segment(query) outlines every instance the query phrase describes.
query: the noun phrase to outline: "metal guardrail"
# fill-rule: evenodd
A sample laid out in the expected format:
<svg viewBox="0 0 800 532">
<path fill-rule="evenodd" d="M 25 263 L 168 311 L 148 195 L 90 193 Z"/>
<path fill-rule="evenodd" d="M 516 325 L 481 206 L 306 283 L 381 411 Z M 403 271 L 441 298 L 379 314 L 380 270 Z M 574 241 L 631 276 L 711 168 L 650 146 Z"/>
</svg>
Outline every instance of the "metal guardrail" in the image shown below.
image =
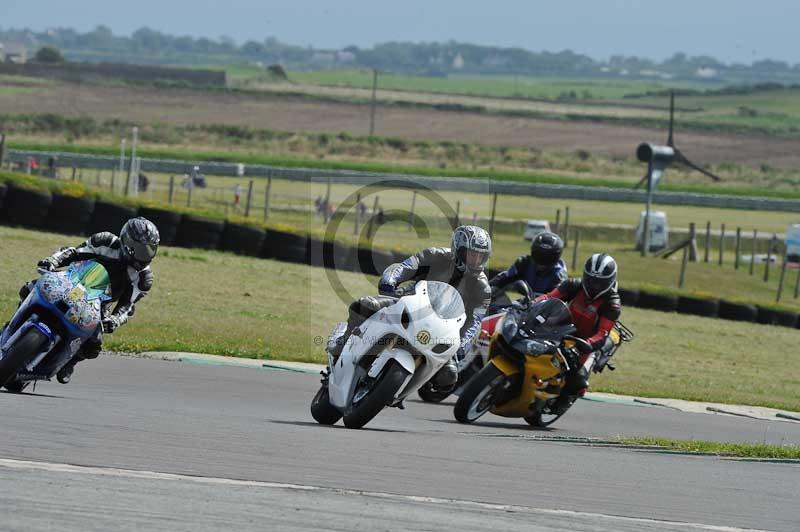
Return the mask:
<svg viewBox="0 0 800 532">
<path fill-rule="evenodd" d="M 307 182 L 325 182 L 329 179 L 335 183 L 364 186 L 389 181 L 396 188 L 429 188 L 435 190 L 480 193 L 492 193 L 550 198 L 643 203 L 645 199 L 645 193 L 639 190 L 589 186 L 530 183 L 519 183 L 485 178 L 437 177 L 356 171 L 282 167 L 265 165 L 245 165 L 245 176 L 268 177 Z M 800 201 L 771 198 L 661 191 L 654 194 L 654 202 L 664 205 L 693 206 L 800 213 Z M 43 164 L 50 156 L 57 156 L 59 167 L 111 169 L 119 166 L 119 157 L 59 152 L 8 150 L 7 161 L 25 163 L 28 157 L 35 157 Z M 237 176 L 238 165 L 235 163 L 141 158 L 141 171 L 181 174 L 189 173 L 193 166 L 200 166 L 202 172 L 209 175 L 226 176 Z"/>
</svg>

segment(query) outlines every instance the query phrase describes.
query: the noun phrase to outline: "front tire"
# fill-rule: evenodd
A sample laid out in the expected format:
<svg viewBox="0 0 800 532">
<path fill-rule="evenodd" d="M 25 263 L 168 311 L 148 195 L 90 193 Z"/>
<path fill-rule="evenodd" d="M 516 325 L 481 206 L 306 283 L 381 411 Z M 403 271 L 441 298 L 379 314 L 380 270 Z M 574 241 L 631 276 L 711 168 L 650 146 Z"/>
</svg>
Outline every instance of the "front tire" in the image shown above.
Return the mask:
<svg viewBox="0 0 800 532">
<path fill-rule="evenodd" d="M 390 360 L 386 365 L 382 375 L 369 392 L 357 403 L 350 406 L 344 413 L 343 419 L 345 427 L 359 429 L 365 425 L 371 420 L 386 406 L 391 403 L 399 390 L 410 374 L 407 370 L 394 360 Z"/>
<path fill-rule="evenodd" d="M 48 340 L 46 336 L 35 327 L 30 327 L 9 349 L 6 354 L 0 362 L 0 386 L 4 386 L 12 380 L 14 376 L 20 368 L 41 350 Z"/>
<path fill-rule="evenodd" d="M 454 416 L 460 423 L 471 423 L 477 420 L 494 406 L 497 394 L 509 381 L 508 377 L 504 374 L 493 364 L 489 363 L 474 377 L 470 380 L 456 403 L 454 410 Z"/>
<path fill-rule="evenodd" d="M 325 425 L 333 425 L 341 419 L 342 415 L 340 411 L 330 404 L 329 395 L 327 386 L 323 384 L 318 391 L 312 400 L 310 410 L 313 418 L 319 423 Z"/>
</svg>

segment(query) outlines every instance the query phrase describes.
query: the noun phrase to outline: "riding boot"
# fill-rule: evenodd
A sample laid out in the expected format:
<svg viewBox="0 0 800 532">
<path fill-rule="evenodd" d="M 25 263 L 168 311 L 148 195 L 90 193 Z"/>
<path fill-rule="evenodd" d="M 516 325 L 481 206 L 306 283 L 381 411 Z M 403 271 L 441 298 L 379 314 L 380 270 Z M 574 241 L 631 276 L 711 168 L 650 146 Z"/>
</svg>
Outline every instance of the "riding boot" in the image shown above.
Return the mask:
<svg viewBox="0 0 800 532">
<path fill-rule="evenodd" d="M 457 364 L 454 358 L 451 358 L 433 377 L 430 381 L 435 385 L 437 390 L 444 391 L 454 388 L 458 381 L 458 369 Z"/>
<path fill-rule="evenodd" d="M 62 384 L 67 384 L 70 382 L 72 374 L 73 374 L 75 365 L 83 359 L 78 357 L 79 356 L 74 356 L 71 360 L 66 363 L 57 373 L 56 377 L 58 382 Z"/>
</svg>

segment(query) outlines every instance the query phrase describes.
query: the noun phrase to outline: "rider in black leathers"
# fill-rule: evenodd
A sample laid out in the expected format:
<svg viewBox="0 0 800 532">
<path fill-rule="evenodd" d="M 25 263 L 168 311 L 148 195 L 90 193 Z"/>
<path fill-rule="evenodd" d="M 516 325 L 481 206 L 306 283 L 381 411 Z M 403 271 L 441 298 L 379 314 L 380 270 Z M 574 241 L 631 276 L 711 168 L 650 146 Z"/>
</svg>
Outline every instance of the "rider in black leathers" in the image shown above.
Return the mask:
<svg viewBox="0 0 800 532">
<path fill-rule="evenodd" d="M 491 291 L 484 269 L 491 253 L 491 239 L 486 231 L 476 226 L 459 226 L 454 232 L 450 248 L 431 247 L 407 258 L 401 263 L 391 265 L 384 271 L 379 283 L 380 295 L 362 297 L 350 305 L 347 329 L 332 352 L 336 359 L 352 334 L 358 335 L 357 327 L 377 311 L 394 303 L 402 292 L 398 287 L 402 282 L 421 279 L 445 282 L 456 288 L 463 299 L 467 318 L 461 332 L 462 341 L 458 356 L 462 357 L 480 327 L 481 319 L 491 299 Z M 434 379 L 439 389 L 456 385 L 458 375 L 456 361 L 452 360 L 437 373 Z"/>
</svg>

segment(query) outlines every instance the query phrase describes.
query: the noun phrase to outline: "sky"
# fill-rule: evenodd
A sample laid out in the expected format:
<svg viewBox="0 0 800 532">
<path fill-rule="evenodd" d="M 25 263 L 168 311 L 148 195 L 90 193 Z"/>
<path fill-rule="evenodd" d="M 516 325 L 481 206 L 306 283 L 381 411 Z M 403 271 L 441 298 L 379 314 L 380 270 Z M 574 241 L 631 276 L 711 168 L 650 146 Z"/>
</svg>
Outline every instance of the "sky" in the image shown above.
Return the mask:
<svg viewBox="0 0 800 532">
<path fill-rule="evenodd" d="M 337 49 L 351 44 L 364 48 L 383 41 L 456 41 L 498 46 L 553 51 L 568 49 L 602 60 L 616 54 L 633 55 L 661 60 L 679 51 L 692 55 L 709 55 L 725 62 L 749 63 L 766 58 L 800 63 L 797 24 L 800 19 L 800 1 L 791 0 L 671 0 L 661 3 L 649 0 L 498 0 L 493 2 L 470 0 L 227 0 L 223 2 L 207 0 L 1 0 L 0 28 L 30 28 L 36 30 L 60 26 L 87 31 L 102 23 L 118 34 L 129 34 L 143 25 L 166 33 L 214 38 L 227 34 L 240 44 L 250 39 L 261 41 L 269 35 L 287 43 Z"/>
</svg>

